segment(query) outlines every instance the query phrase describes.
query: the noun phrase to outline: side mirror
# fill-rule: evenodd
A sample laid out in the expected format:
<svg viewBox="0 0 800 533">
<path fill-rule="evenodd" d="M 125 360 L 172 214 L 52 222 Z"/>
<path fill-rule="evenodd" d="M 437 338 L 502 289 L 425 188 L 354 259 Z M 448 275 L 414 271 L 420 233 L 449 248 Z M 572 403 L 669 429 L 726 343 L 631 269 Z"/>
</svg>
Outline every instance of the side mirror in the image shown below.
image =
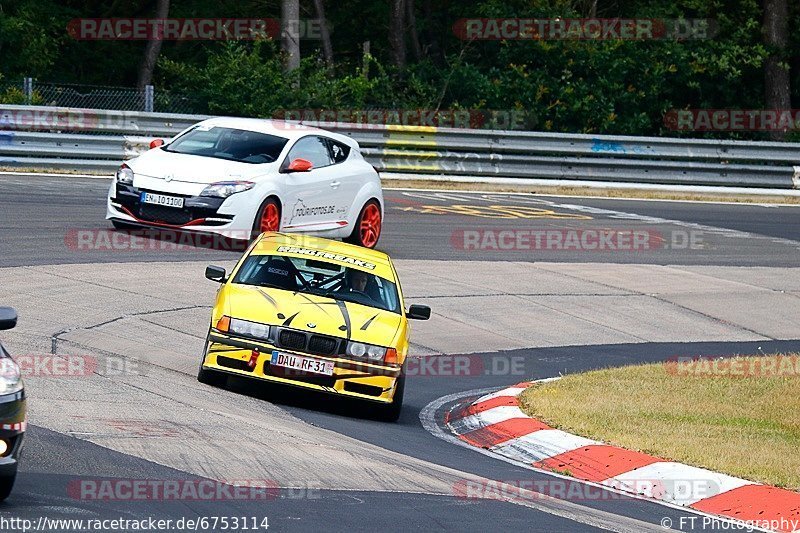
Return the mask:
<svg viewBox="0 0 800 533">
<path fill-rule="evenodd" d="M 17 315 L 16 311 L 12 308 L 8 307 L 0 307 L 0 330 L 7 330 L 12 329 L 16 326 L 17 322 Z"/>
<path fill-rule="evenodd" d="M 309 161 L 301 158 L 297 158 L 292 161 L 291 162 L 286 169 L 286 172 L 290 173 L 295 172 L 308 172 L 313 168 L 313 164 Z"/>
<path fill-rule="evenodd" d="M 226 270 L 218 266 L 210 265 L 206 267 L 205 276 L 207 279 L 221 283 L 227 282 L 226 274 Z"/>
<path fill-rule="evenodd" d="M 152 149 L 159 147 L 165 144 L 165 140 L 158 138 L 150 142 L 149 146 L 151 150 Z"/>
<path fill-rule="evenodd" d="M 422 305 L 411 305 L 406 315 L 408 319 L 425 320 L 429 320 L 431 313 L 430 307 Z"/>
</svg>

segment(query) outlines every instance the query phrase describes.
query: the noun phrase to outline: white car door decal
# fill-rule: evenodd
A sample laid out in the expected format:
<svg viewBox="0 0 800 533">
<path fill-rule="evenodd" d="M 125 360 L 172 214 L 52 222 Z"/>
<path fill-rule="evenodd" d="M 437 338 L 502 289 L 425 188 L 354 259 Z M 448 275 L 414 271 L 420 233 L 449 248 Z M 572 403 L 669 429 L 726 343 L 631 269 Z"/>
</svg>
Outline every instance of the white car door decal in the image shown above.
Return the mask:
<svg viewBox="0 0 800 533">
<path fill-rule="evenodd" d="M 299 157 L 307 160 L 316 165 L 308 172 L 295 172 L 287 175 L 286 184 L 289 192 L 284 213 L 284 229 L 300 231 L 307 230 L 326 229 L 330 226 L 335 227 L 336 222 L 341 219 L 341 215 L 336 215 L 337 205 L 342 202 L 340 196 L 332 185 L 336 179 L 336 165 L 332 165 L 326 142 L 320 136 L 309 136 L 298 140 L 287 156 L 287 163 Z"/>
</svg>

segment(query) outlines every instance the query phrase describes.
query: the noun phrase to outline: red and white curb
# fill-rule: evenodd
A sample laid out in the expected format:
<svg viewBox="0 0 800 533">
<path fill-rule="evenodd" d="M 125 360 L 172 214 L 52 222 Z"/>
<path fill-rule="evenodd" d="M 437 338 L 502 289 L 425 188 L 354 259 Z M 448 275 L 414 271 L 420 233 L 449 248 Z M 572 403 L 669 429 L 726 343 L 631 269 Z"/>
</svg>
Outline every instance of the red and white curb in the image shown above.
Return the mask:
<svg viewBox="0 0 800 533">
<path fill-rule="evenodd" d="M 742 522 L 755 529 L 785 532 L 800 532 L 800 493 L 760 484 L 704 469 L 665 460 L 642 453 L 628 450 L 554 429 L 526 415 L 519 407 L 518 396 L 534 382 L 525 382 L 490 394 L 485 394 L 470 403 L 457 404 L 445 414 L 443 423 L 434 423 L 435 410 L 458 396 L 443 398 L 427 406 L 420 416 L 424 426 L 432 433 L 446 440 L 473 447 L 484 453 L 533 469 L 551 473 L 636 497 L 655 500 L 672 507 L 687 509 L 701 514 Z"/>
</svg>

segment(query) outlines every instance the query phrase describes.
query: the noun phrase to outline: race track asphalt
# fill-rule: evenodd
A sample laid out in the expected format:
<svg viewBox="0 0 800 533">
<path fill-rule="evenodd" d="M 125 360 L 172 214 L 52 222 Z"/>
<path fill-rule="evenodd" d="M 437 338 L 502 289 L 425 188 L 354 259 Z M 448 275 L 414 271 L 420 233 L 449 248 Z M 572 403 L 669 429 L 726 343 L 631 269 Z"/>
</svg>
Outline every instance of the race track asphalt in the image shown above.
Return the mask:
<svg viewBox="0 0 800 533">
<path fill-rule="evenodd" d="M 385 225 L 379 248 L 396 259 L 591 262 L 650 264 L 759 266 L 796 266 L 800 246 L 800 206 L 787 206 L 549 197 L 529 195 L 448 193 L 386 190 Z M 70 235 L 79 230 L 111 230 L 105 219 L 105 200 L 109 179 L 43 178 L 22 176 L 0 176 L 0 266 L 106 262 L 192 260 L 235 258 L 235 253 L 202 249 L 171 254 L 157 250 L 128 250 L 124 252 L 78 249 L 70 243 Z M 644 232 L 649 240 L 646 245 L 627 249 L 577 250 L 567 244 L 566 235 L 572 230 L 578 235 L 588 230 Z M 561 232 L 565 240 L 547 247 L 545 233 L 543 244 L 537 248 L 529 244 L 511 249 L 500 249 L 501 244 L 483 240 L 486 230 L 494 235 L 503 230 L 522 232 Z M 463 238 L 463 231 L 480 233 L 479 249 L 470 248 Z"/>
<path fill-rule="evenodd" d="M 800 207 L 548 197 L 525 195 L 448 193 L 392 190 L 386 192 L 386 222 L 380 248 L 401 260 L 446 261 L 502 261 L 582 264 L 661 265 L 788 268 L 797 267 L 800 242 Z M 0 506 L 0 518 L 25 518 L 36 522 L 42 517 L 80 519 L 148 518 L 167 519 L 206 516 L 268 517 L 272 531 L 340 530 L 561 531 L 658 531 L 663 517 L 677 524 L 691 513 L 611 494 L 596 501 L 576 501 L 563 508 L 544 501 L 514 503 L 459 498 L 455 488 L 448 494 L 403 491 L 318 489 L 299 495 L 286 487 L 268 501 L 93 501 L 75 497 L 69 488 L 77 479 L 196 479 L 193 473 L 149 460 L 146 450 L 138 457 L 92 443 L 78 434 L 66 434 L 42 427 L 32 418 L 18 484 L 11 498 Z M 503 386 L 519 381 L 610 366 L 660 361 L 677 356 L 748 354 L 800 351 L 800 339 L 786 337 L 734 342 L 682 342 L 676 332 L 674 342 L 542 346 L 490 353 L 477 346 L 470 358 L 479 370 L 466 375 L 418 376 L 409 380 L 403 414 L 398 424 L 385 424 L 361 415 L 358 406 L 300 394 L 282 388 L 266 389 L 233 379 L 227 388 L 240 396 L 275 406 L 309 425 L 416 460 L 432 463 L 460 475 L 508 481 L 553 479 L 547 475 L 523 469 L 438 440 L 424 429 L 418 415 L 430 402 L 450 394 Z M 0 268 L 54 265 L 188 261 L 232 261 L 237 252 L 199 249 L 172 253 L 156 250 L 77 250 L 68 243 L 71 230 L 109 230 L 104 214 L 106 180 L 43 178 L 20 175 L 0 179 Z M 459 240 L 464 231 L 486 233 L 503 231 L 644 231 L 655 238 L 646 249 L 593 251 L 560 249 L 558 244 L 534 250 L 493 248 L 491 241 L 480 250 L 465 250 Z M 178 386 L 195 387 L 194 376 L 178 373 L 171 377 Z M 490 370 L 513 361 L 522 362 L 516 373 Z M 46 400 L 30 399 L 39 411 L 47 411 Z M 704 527 L 695 530 L 727 530 L 722 523 Z M 264 455 L 281 454 L 281 449 L 264 448 Z M 324 463 L 325 448 L 319 448 L 320 460 Z M 25 268 L 12 271 L 24 277 Z"/>
</svg>

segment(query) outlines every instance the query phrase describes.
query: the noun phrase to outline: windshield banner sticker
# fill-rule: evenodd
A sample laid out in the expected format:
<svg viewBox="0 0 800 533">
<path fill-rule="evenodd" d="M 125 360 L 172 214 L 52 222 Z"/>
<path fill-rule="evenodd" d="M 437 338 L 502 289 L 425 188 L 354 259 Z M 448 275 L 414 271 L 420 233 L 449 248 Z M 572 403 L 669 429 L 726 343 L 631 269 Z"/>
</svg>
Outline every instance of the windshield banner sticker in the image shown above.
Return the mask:
<svg viewBox="0 0 800 533">
<path fill-rule="evenodd" d="M 375 264 L 344 255 L 327 252 L 320 250 L 289 246 L 281 246 L 277 248 L 277 252 L 282 253 L 288 253 L 311 256 L 320 258 L 333 260 L 354 265 L 370 270 L 374 270 L 376 266 Z"/>
</svg>

